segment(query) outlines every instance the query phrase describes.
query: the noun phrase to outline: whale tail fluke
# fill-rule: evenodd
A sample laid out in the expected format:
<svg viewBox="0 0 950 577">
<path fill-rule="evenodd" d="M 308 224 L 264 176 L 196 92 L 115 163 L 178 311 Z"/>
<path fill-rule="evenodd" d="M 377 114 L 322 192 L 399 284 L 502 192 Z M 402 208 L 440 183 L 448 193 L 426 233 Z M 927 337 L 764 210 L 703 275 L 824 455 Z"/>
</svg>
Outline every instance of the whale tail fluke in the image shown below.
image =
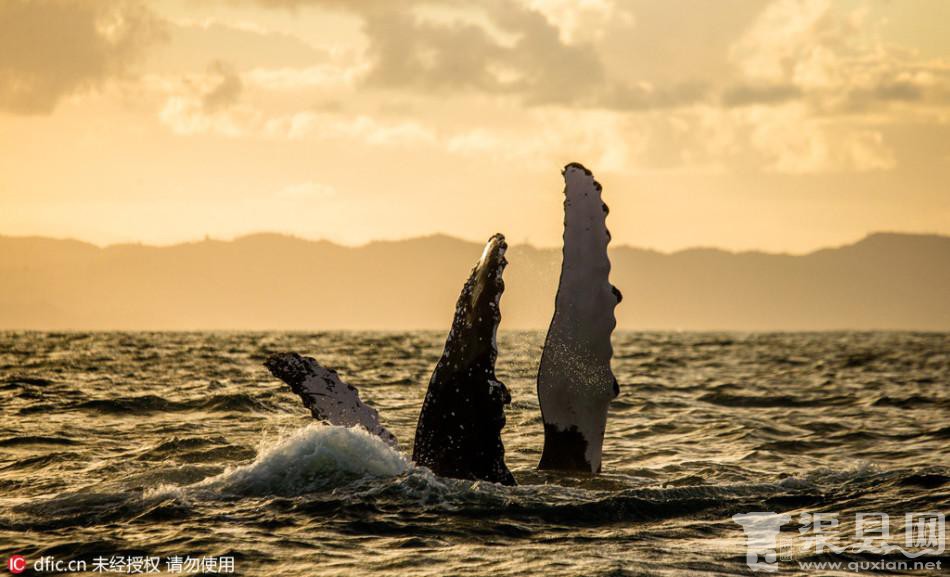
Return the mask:
<svg viewBox="0 0 950 577">
<path fill-rule="evenodd" d="M 270 356 L 264 363 L 273 375 L 287 384 L 299 396 L 314 418 L 332 425 L 349 427 L 360 426 L 383 440 L 391 446 L 397 446 L 397 438 L 381 424 L 377 410 L 362 402 L 356 388 L 342 381 L 334 370 L 323 367 L 314 358 L 302 356 L 296 353 L 279 353 Z"/>
</svg>

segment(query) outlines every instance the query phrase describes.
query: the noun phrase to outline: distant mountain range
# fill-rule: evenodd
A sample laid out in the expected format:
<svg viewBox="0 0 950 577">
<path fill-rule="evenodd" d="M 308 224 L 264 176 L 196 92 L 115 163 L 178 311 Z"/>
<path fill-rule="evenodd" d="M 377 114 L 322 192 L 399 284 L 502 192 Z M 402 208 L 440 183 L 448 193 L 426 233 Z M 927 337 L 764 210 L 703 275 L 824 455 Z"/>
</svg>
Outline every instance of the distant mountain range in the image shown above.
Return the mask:
<svg viewBox="0 0 950 577">
<path fill-rule="evenodd" d="M 442 235 L 352 247 L 271 234 L 258 234 L 226 242 L 211 240 L 165 247 L 118 245 L 101 248 L 80 241 L 0 236 L 0 329 L 281 329 L 304 330 L 357 329 L 448 329 L 455 301 L 472 265 L 481 253 L 482 245 Z M 950 236 L 877 233 L 851 245 L 797 255 L 693 249 L 668 254 L 623 246 L 612 247 L 612 281 L 625 296 L 617 311 L 620 330 L 821 330 L 854 329 L 950 330 Z M 560 265 L 560 250 L 513 245 L 508 251 L 507 290 L 502 300 L 502 329 L 545 328 L 550 320 Z"/>
</svg>

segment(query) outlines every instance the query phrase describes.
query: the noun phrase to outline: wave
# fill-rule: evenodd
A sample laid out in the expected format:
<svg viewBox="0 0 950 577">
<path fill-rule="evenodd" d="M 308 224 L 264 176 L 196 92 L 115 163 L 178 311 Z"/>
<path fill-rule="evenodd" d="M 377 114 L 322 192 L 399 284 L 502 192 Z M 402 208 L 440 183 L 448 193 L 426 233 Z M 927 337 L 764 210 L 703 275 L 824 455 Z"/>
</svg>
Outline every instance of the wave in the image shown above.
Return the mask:
<svg viewBox="0 0 950 577">
<path fill-rule="evenodd" d="M 263 447 L 249 464 L 231 467 L 218 474 L 185 485 L 162 483 L 145 490 L 120 487 L 111 480 L 100 486 L 62 494 L 49 499 L 31 500 L 14 507 L 12 518 L 0 518 L 0 527 L 15 530 L 41 530 L 140 518 L 155 519 L 188 516 L 192 500 L 229 500 L 235 497 L 327 497 L 343 506 L 344 502 L 333 495 L 333 490 L 345 486 L 360 487 L 359 481 L 371 483 L 381 478 L 394 478 L 419 468 L 424 476 L 435 477 L 426 469 L 413 467 L 407 457 L 393 449 L 377 437 L 359 428 L 347 428 L 313 423 Z M 61 461 L 61 453 L 16 462 L 8 467 L 37 466 Z M 155 448 L 168 450 L 185 446 L 202 447 L 209 443 L 174 439 Z M 146 479 L 134 476 L 124 480 L 137 486 Z M 186 468 L 177 467 L 165 473 L 182 473 Z"/>
<path fill-rule="evenodd" d="M 933 398 L 917 394 L 902 397 L 883 395 L 875 399 L 870 405 L 874 407 L 892 407 L 905 409 L 928 408 L 946 408 L 950 407 L 950 399 Z"/>
<path fill-rule="evenodd" d="M 419 513 L 436 511 L 455 516 L 554 520 L 589 523 L 675 518 L 713 511 L 735 512 L 765 503 L 778 509 L 823 503 L 833 499 L 840 488 L 861 492 L 872 488 L 881 474 L 869 464 L 842 471 L 820 470 L 808 475 L 758 483 L 703 484 L 679 487 L 646 487 L 612 490 L 564 486 L 538 477 L 539 483 L 508 487 L 491 483 L 438 477 L 427 468 L 413 465 L 408 457 L 361 429 L 311 424 L 261 449 L 255 460 L 185 488 L 186 493 L 226 498 L 230 495 L 295 498 L 295 509 L 357 513 L 362 509 L 392 508 Z"/>
<path fill-rule="evenodd" d="M 240 393 L 236 394 L 222 394 L 194 399 L 179 401 L 170 400 L 156 395 L 147 395 L 88 400 L 79 402 L 67 407 L 68 410 L 90 411 L 115 415 L 139 415 L 143 413 L 162 412 L 210 411 L 223 412 L 236 412 L 273 411 L 275 408 L 247 394 Z"/>
<path fill-rule="evenodd" d="M 55 382 L 49 379 L 27 376 L 14 376 L 0 380 L 0 384 L 5 386 L 2 388 L 23 387 L 45 387 L 53 384 Z"/>
<path fill-rule="evenodd" d="M 67 452 L 53 452 L 45 454 L 33 456 L 11 462 L 0 467 L 1 470 L 41 469 L 47 467 L 59 467 L 71 460 L 78 459 L 83 456 L 77 452 L 65 451 Z"/>
<path fill-rule="evenodd" d="M 406 473 L 412 466 L 407 458 L 375 436 L 360 428 L 349 428 L 312 423 L 260 450 L 253 462 L 227 469 L 223 473 L 185 488 L 194 491 L 208 490 L 223 494 L 263 496 L 293 496 L 335 488 L 357 478 L 370 477 L 392 477 Z M 157 492 L 168 491 L 169 487 L 162 487 Z"/>
<path fill-rule="evenodd" d="M 699 401 L 731 408 L 782 408 L 848 405 L 853 400 L 845 396 L 831 396 L 819 398 L 806 398 L 789 395 L 770 395 L 766 396 L 733 394 L 718 392 L 712 392 L 698 397 Z"/>
<path fill-rule="evenodd" d="M 55 446 L 66 446 L 79 444 L 78 441 L 61 436 L 25 435 L 24 436 L 10 437 L 0 439 L 0 447 L 5 447 L 38 446 L 42 445 Z"/>
<path fill-rule="evenodd" d="M 749 483 L 710 484 L 697 477 L 684 486 L 642 484 L 617 490 L 561 485 L 554 476 L 521 472 L 529 483 L 511 488 L 486 482 L 440 478 L 424 467 L 413 465 L 408 457 L 364 430 L 312 423 L 261 447 L 253 461 L 187 484 L 161 484 L 142 491 L 143 479 L 126 479 L 125 491 L 112 484 L 19 506 L 15 519 L 0 519 L 0 527 L 35 529 L 134 519 L 164 521 L 188 518 L 203 507 L 193 507 L 196 501 L 236 503 L 247 501 L 249 507 L 266 507 L 291 524 L 297 515 L 331 517 L 367 532 L 381 530 L 362 525 L 368 515 L 387 519 L 395 533 L 412 533 L 436 514 L 457 523 L 487 519 L 480 532 L 509 531 L 511 522 L 533 526 L 536 522 L 579 525 L 685 518 L 727 518 L 734 513 L 752 510 L 786 511 L 840 504 L 850 508 L 879 506 L 882 500 L 891 500 L 909 485 L 933 489 L 946 485 L 950 472 L 945 469 L 882 471 L 870 463 L 847 469 L 819 469 L 804 475 Z M 162 450 L 183 446 L 178 439 L 161 444 Z M 206 444 L 190 441 L 184 444 L 202 447 Z"/>
<path fill-rule="evenodd" d="M 241 461 L 254 458 L 256 454 L 255 449 L 229 443 L 223 436 L 205 438 L 198 437 L 186 438 L 174 438 L 162 442 L 148 449 L 136 456 L 137 461 L 156 461 L 160 462 L 175 461 L 179 463 L 194 463 L 199 464 Z"/>
</svg>

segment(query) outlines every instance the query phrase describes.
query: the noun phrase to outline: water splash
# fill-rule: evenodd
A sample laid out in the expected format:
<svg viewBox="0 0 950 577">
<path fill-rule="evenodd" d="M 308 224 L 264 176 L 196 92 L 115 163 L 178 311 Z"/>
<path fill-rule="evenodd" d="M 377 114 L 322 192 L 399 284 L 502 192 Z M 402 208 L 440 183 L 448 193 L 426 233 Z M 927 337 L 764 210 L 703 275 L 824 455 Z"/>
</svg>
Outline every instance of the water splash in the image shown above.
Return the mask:
<svg viewBox="0 0 950 577">
<path fill-rule="evenodd" d="M 162 487 L 146 493 L 146 497 L 154 497 L 170 493 L 178 493 L 191 494 L 202 491 L 212 491 L 218 494 L 291 496 L 328 490 L 362 477 L 393 477 L 406 473 L 412 466 L 407 457 L 390 447 L 379 438 L 360 428 L 349 428 L 313 423 L 262 448 L 252 463 L 229 468 L 220 474 L 183 488 Z"/>
</svg>

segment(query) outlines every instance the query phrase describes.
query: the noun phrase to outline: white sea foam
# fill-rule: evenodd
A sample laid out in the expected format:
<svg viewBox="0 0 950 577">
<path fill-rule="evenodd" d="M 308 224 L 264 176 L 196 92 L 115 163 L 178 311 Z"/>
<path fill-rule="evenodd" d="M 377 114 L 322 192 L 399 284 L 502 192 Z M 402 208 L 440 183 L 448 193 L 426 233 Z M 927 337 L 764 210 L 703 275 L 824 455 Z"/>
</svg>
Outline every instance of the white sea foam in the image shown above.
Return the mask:
<svg viewBox="0 0 950 577">
<path fill-rule="evenodd" d="M 186 487 L 176 488 L 163 486 L 147 493 L 147 497 L 175 496 L 186 497 L 191 493 L 209 490 L 219 493 L 274 495 L 293 495 L 327 488 L 354 477 L 393 477 L 407 472 L 412 465 L 406 456 L 389 446 L 378 437 L 358 427 L 349 428 L 313 423 L 262 448 L 253 462 L 229 468 L 220 474 Z"/>
</svg>

